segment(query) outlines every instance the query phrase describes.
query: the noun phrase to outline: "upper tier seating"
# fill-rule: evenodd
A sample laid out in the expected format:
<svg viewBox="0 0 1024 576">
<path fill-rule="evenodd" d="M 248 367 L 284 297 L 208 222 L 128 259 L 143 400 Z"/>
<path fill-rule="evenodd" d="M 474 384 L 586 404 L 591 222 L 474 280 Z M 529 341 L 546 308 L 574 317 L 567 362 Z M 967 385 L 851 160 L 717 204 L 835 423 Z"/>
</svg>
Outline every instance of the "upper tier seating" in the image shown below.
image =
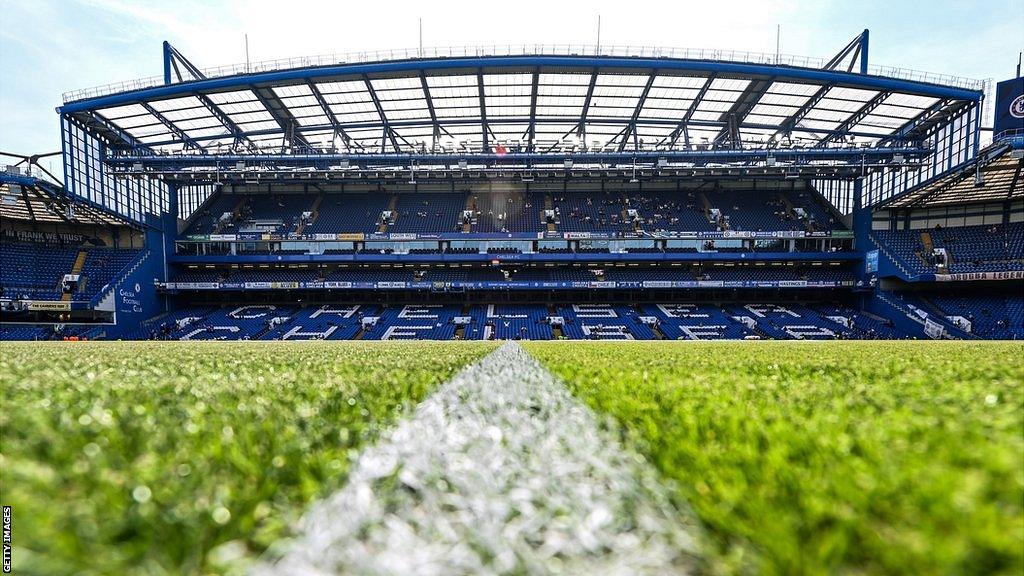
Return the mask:
<svg viewBox="0 0 1024 576">
<path fill-rule="evenodd" d="M 431 233 L 454 232 L 462 229 L 458 224 L 460 215 L 465 208 L 466 200 L 466 195 L 461 193 L 426 193 L 418 194 L 408 193 L 398 195 L 398 200 L 395 206 L 396 217 L 395 224 L 388 226 L 388 232 L 401 233 Z"/>
<path fill-rule="evenodd" d="M 139 254 L 139 250 L 133 250 L 106 248 L 88 248 L 84 265 L 80 273 L 84 280 L 83 287 L 73 296 L 73 300 L 87 300 L 97 294 L 123 270 Z"/>
<path fill-rule="evenodd" d="M 372 233 L 377 231 L 382 211 L 387 210 L 390 200 L 390 195 L 385 193 L 362 193 L 358 194 L 331 194 L 325 195 L 319 207 L 316 219 L 305 228 L 304 232 L 308 234 L 329 233 Z"/>
<path fill-rule="evenodd" d="M 568 232 L 593 231 L 620 231 L 633 230 L 633 226 L 625 222 L 622 217 L 623 205 L 621 195 L 613 193 L 590 192 L 574 192 L 553 194 L 552 199 L 558 215 L 558 230 Z"/>
<path fill-rule="evenodd" d="M 470 200 L 472 208 L 475 212 L 475 222 L 470 230 L 475 233 L 512 232 L 536 232 L 546 230 L 546 225 L 541 220 L 541 213 L 544 208 L 544 194 L 532 192 L 528 193 L 493 194 L 489 193 L 474 194 Z"/>
<path fill-rule="evenodd" d="M 217 223 L 221 216 L 226 212 L 231 212 L 239 202 L 240 197 L 235 195 L 219 194 L 211 199 L 207 205 L 199 210 L 192 218 L 192 220 L 184 234 L 187 235 L 207 235 L 213 233 L 217 227 Z"/>
<path fill-rule="evenodd" d="M 947 273 L 994 272 L 1012 270 L 1024 270 L 1024 223 L 1013 223 L 1004 225 L 984 225 L 923 230 L 876 231 L 871 234 L 912 274 L 937 273 L 937 268 L 926 249 L 922 235 L 927 234 L 935 248 L 945 248 L 949 256 Z"/>
<path fill-rule="evenodd" d="M 58 246 L 35 243 L 2 242 L 0 246 L 0 296 L 11 298 L 50 300 L 58 300 L 62 298 L 61 283 L 64 275 L 74 273 L 74 266 L 79 253 L 84 251 L 86 255 L 80 274 L 79 288 L 70 298 L 75 301 L 87 301 L 111 281 L 139 254 L 138 250 L 119 249 L 100 247 Z"/>
<path fill-rule="evenodd" d="M 395 220 L 386 230 L 393 233 L 449 233 L 463 230 L 461 215 L 467 208 L 474 213 L 470 233 L 526 233 L 547 231 L 547 225 L 541 218 L 548 195 L 558 215 L 557 232 L 631 232 L 638 228 L 648 231 L 716 231 L 719 225 L 708 221 L 707 208 L 718 208 L 726 218 L 730 229 L 744 231 L 835 230 L 843 227 L 813 191 L 729 190 L 698 190 L 625 192 L 621 190 L 556 192 L 516 192 L 330 193 L 322 196 L 314 221 L 303 228 L 306 234 L 375 232 L 379 230 L 381 213 L 394 203 Z M 186 234 L 237 233 L 251 220 L 280 221 L 279 233 L 296 232 L 303 212 L 313 210 L 317 197 L 311 194 L 241 195 L 223 194 L 217 196 L 193 218 Z M 219 227 L 218 220 L 223 213 L 232 211 L 242 201 L 239 217 Z M 793 214 L 799 207 L 806 211 L 809 222 L 800 221 Z M 628 210 L 637 210 L 637 222 L 624 213 Z"/>
<path fill-rule="evenodd" d="M 35 243 L 3 242 L 0 245 L 0 295 L 9 298 L 20 298 L 50 300 L 59 300 L 61 296 L 60 282 L 65 274 L 70 274 L 79 251 L 79 247 L 67 246 L 55 246 Z"/>
</svg>

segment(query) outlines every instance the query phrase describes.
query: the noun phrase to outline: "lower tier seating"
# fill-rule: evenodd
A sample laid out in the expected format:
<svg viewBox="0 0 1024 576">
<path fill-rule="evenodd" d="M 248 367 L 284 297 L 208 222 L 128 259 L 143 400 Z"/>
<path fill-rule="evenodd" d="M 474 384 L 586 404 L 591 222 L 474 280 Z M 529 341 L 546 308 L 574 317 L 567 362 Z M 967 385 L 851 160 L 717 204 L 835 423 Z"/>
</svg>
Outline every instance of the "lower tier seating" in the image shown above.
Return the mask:
<svg viewBox="0 0 1024 576">
<path fill-rule="evenodd" d="M 201 306 L 186 308 L 147 323 L 148 330 L 132 337 L 177 340 L 323 340 L 354 339 L 379 340 L 412 339 L 452 340 L 457 339 L 500 339 L 547 340 L 551 339 L 636 340 L 788 339 L 792 340 L 902 338 L 907 336 L 886 321 L 834 302 L 807 305 L 766 303 L 740 304 L 506 304 L 484 305 L 431 304 L 330 304 L 295 307 L 260 304 L 219 307 Z"/>
</svg>

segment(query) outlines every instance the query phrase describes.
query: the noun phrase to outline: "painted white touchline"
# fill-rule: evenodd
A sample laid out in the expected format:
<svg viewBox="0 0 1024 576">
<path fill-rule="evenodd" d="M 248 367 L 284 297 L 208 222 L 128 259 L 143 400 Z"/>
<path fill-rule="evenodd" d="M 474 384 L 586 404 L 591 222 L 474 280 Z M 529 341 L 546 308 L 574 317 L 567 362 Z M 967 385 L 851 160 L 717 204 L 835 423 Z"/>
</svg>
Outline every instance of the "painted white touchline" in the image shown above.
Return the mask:
<svg viewBox="0 0 1024 576">
<path fill-rule="evenodd" d="M 255 574 L 396 574 L 435 575 L 474 574 L 684 574 L 692 571 L 696 556 L 696 523 L 675 507 L 652 467 L 640 455 L 622 446 L 614 430 L 580 402 L 518 344 L 509 343 L 463 370 L 425 399 L 413 413 L 357 457 L 345 488 L 312 507 L 304 516 L 297 538 L 276 547 L 275 558 L 254 568 Z"/>
</svg>

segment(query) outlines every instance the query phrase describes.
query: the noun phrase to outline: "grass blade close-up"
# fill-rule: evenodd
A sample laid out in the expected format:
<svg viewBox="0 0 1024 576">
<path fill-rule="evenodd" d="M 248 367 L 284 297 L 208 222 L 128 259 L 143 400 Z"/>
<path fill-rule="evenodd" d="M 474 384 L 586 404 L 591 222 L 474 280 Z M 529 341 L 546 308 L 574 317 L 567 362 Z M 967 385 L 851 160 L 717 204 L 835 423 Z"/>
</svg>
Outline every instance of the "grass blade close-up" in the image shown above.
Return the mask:
<svg viewBox="0 0 1024 576">
<path fill-rule="evenodd" d="M 675 486 L 679 499 L 691 505 L 706 528 L 705 556 L 709 573 L 812 574 L 1021 574 L 1024 558 L 1024 345 L 1013 343 L 618 343 L 569 344 L 531 342 L 524 347 L 568 383 L 571 390 L 595 410 L 613 415 L 632 441 Z"/>
<path fill-rule="evenodd" d="M 13 508 L 15 572 L 21 574 L 149 574 L 216 573 L 264 549 L 287 532 L 309 502 L 343 485 L 352 455 L 456 370 L 494 348 L 492 344 L 391 343 L 202 344 L 198 345 L 162 343 L 0 344 L 0 425 L 3 504 Z"/>
</svg>

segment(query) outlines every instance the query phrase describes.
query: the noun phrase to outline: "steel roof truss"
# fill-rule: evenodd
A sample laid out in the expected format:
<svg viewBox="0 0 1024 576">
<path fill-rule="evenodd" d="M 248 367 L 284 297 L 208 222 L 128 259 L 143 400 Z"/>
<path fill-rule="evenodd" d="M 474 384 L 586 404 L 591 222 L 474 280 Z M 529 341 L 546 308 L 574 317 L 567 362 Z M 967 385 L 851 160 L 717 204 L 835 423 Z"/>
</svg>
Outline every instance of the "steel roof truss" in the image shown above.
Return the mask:
<svg viewBox="0 0 1024 576">
<path fill-rule="evenodd" d="M 398 145 L 397 141 L 391 128 L 378 96 L 367 75 L 363 74 L 362 77 L 367 90 L 378 113 L 382 124 L 382 133 L 380 149 L 381 153 L 385 152 L 387 142 L 389 139 L 396 152 L 401 151 Z"/>
</svg>

